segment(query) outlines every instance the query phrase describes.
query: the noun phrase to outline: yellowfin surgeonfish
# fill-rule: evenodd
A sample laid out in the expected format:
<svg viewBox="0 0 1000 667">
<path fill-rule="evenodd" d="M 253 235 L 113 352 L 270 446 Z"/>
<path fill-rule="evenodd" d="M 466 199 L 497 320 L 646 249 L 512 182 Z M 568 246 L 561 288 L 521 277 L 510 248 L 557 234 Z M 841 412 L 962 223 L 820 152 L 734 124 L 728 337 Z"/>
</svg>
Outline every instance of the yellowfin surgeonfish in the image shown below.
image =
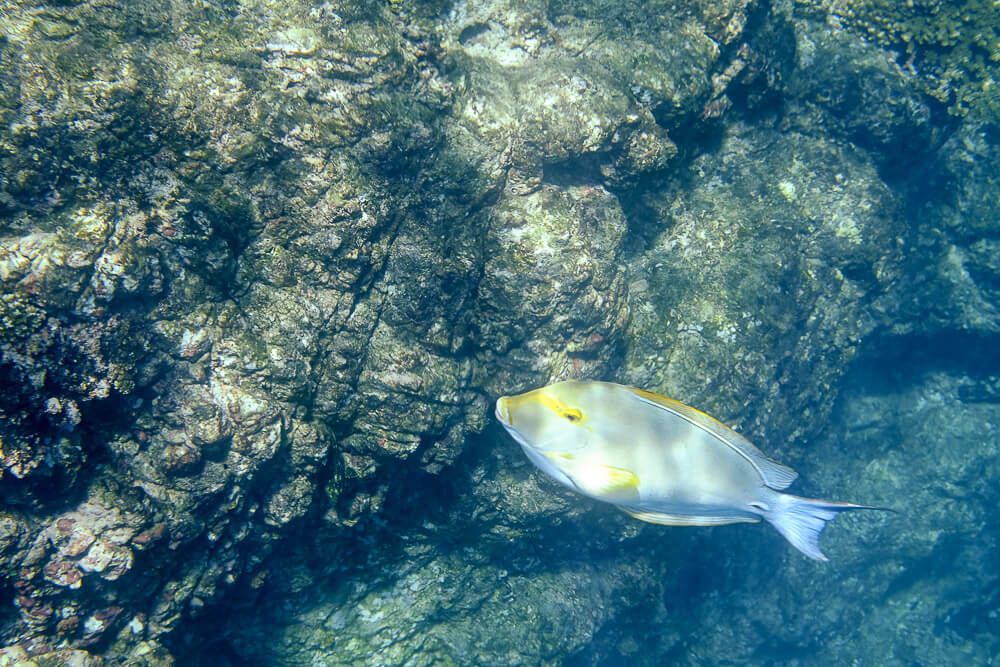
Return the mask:
<svg viewBox="0 0 1000 667">
<path fill-rule="evenodd" d="M 591 498 L 614 504 L 635 518 L 656 524 L 706 526 L 767 520 L 796 548 L 812 559 L 827 560 L 819 549 L 818 538 L 826 523 L 842 511 L 879 508 L 842 502 L 812 499 L 779 492 L 796 480 L 797 472 L 770 459 L 738 433 L 708 415 L 679 402 L 648 391 L 612 383 L 592 381 L 565 381 L 497 401 L 495 415 L 537 467 L 564 485 Z"/>
</svg>

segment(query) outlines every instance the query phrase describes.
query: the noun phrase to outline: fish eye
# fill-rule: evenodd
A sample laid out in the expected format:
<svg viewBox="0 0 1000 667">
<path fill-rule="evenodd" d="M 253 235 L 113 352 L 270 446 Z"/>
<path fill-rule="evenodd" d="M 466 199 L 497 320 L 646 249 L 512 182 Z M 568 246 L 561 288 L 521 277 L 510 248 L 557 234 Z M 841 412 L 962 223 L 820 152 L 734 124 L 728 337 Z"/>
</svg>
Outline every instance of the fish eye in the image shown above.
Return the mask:
<svg viewBox="0 0 1000 667">
<path fill-rule="evenodd" d="M 574 424 L 584 421 L 584 415 L 579 409 L 568 406 L 562 401 L 554 397 L 542 394 L 537 398 L 540 403 L 560 417 L 565 419 Z"/>
</svg>

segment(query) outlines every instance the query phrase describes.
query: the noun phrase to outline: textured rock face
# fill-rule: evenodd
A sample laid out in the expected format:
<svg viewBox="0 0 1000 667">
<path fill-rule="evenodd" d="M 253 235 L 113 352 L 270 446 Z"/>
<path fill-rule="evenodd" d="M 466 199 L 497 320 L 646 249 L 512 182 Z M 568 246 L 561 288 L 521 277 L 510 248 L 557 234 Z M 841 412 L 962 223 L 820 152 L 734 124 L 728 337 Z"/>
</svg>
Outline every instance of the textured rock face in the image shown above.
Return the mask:
<svg viewBox="0 0 1000 667">
<path fill-rule="evenodd" d="M 900 330 L 916 334 L 933 335 L 942 330 L 960 331 L 983 341 L 993 340 L 1000 326 L 1000 315 L 997 308 L 997 281 L 1000 274 L 996 253 L 998 220 L 997 169 L 1000 162 L 996 124 L 967 122 L 944 143 L 940 151 L 941 172 L 928 175 L 927 184 L 933 187 L 931 204 L 919 209 L 915 241 L 926 253 L 923 267 L 913 273 L 918 276 L 917 288 L 903 296 Z"/>
<path fill-rule="evenodd" d="M 957 2 L 940 2 L 936 0 L 919 0 L 903 5 L 885 0 L 847 0 L 843 3 L 824 0 L 793 0 L 808 16 L 822 19 L 832 27 L 862 35 L 868 40 L 885 48 L 888 58 L 897 62 L 911 74 L 921 89 L 955 115 L 970 114 L 984 118 L 995 117 L 1000 107 L 1000 97 L 994 86 L 997 63 L 996 41 L 1000 34 L 1000 19 L 990 1 L 964 0 Z"/>
<path fill-rule="evenodd" d="M 647 204 L 666 228 L 652 239 L 633 276 L 631 336 L 628 359 L 630 378 L 638 385 L 655 386 L 720 415 L 740 415 L 752 420 L 743 427 L 776 445 L 775 454 L 790 441 L 813 438 L 824 425 L 837 395 L 836 389 L 862 341 L 878 323 L 872 304 L 898 279 L 902 226 L 897 199 L 879 179 L 867 155 L 818 137 L 733 126 L 716 151 L 693 160 L 685 188 L 649 195 Z"/>
<path fill-rule="evenodd" d="M 407 39 L 397 18 L 381 11 L 285 4 L 277 14 L 255 8 L 179 7 L 167 14 L 152 7 L 108 3 L 22 7 L 5 14 L 5 107 L 2 274 L 4 293 L 3 376 L 17 392 L 3 394 L 3 493 L 16 509 L 6 520 L 5 576 L 16 594 L 20 618 L 6 625 L 7 641 L 109 647 L 113 656 L 159 655 L 142 642 L 159 639 L 255 569 L 285 525 L 312 512 L 340 523 L 377 506 L 376 463 L 411 456 L 425 435 L 458 444 L 483 403 L 459 384 L 467 371 L 446 358 L 419 331 L 400 326 L 424 316 L 438 295 L 393 307 L 389 297 L 398 286 L 464 269 L 455 257 L 421 265 L 421 243 L 434 232 L 407 209 L 431 210 L 433 193 L 405 160 L 432 155 L 438 130 L 428 124 L 449 94 L 446 83 L 435 77 L 419 35 Z M 412 367 L 434 374 L 424 392 L 410 382 Z M 46 526 L 70 526 L 69 553 Z M 109 507 L 121 512 L 128 534 L 103 519 Z M 82 500 L 106 511 L 63 514 Z M 137 568 L 134 551 L 146 550 Z M 413 280 L 412 261 L 423 269 Z"/>
<path fill-rule="evenodd" d="M 965 624 L 992 603 L 961 591 L 997 555 L 995 541 L 946 536 L 949 520 L 968 536 L 990 521 L 995 496 L 976 474 L 996 467 L 997 212 L 998 129 L 980 118 L 941 125 L 921 81 L 852 32 L 833 30 L 813 3 L 724 2 L 254 3 L 14 3 L 0 15 L 0 569 L 0 658 L 51 664 L 149 664 L 252 657 L 276 664 L 457 664 L 660 663 L 666 655 L 731 662 L 786 659 L 774 637 L 801 651 L 840 636 L 849 617 L 853 636 L 874 662 L 957 651 L 989 660 L 989 624 Z M 703 532 L 647 527 L 554 489 L 488 421 L 494 397 L 569 376 L 639 383 L 710 410 L 804 473 L 814 493 L 888 505 L 911 495 L 919 522 L 883 515 L 847 520 L 827 537 L 839 569 L 821 576 L 759 525 Z M 969 349 L 877 393 L 866 369 L 889 369 L 913 347 L 940 350 L 952 343 Z M 888 648 L 879 638 L 899 623 L 946 625 L 945 640 L 903 634 Z M 917 171 L 893 152 L 916 141 L 926 166 Z M 963 562 L 963 576 L 946 579 L 939 557 Z M 830 665 L 846 662 L 846 649 L 829 653 Z"/>
</svg>

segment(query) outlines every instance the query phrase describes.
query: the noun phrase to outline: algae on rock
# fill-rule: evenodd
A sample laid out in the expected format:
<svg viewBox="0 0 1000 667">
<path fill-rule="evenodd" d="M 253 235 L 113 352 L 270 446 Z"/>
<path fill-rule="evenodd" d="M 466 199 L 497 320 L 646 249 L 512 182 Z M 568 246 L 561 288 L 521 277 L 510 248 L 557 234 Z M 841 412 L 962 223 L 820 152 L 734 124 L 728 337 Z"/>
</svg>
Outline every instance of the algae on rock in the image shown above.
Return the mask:
<svg viewBox="0 0 1000 667">
<path fill-rule="evenodd" d="M 981 120 L 995 118 L 1000 111 L 1000 14 L 993 0 L 964 0 L 960 2 L 937 0 L 913 0 L 903 3 L 885 0 L 793 0 L 805 10 L 824 16 L 827 23 L 837 29 L 844 28 L 862 36 L 892 53 L 901 67 L 914 73 L 922 83 L 924 91 L 957 115 L 972 114 Z"/>
</svg>

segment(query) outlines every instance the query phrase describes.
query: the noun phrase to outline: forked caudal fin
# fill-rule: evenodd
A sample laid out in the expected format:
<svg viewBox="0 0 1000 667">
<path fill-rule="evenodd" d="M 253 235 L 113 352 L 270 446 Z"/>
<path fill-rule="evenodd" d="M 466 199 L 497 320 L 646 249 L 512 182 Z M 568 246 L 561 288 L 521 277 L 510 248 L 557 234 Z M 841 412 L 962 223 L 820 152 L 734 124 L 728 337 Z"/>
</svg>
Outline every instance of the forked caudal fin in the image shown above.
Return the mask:
<svg viewBox="0 0 1000 667">
<path fill-rule="evenodd" d="M 885 508 L 833 501 L 806 498 L 788 494 L 775 494 L 775 504 L 773 508 L 763 512 L 764 518 L 769 522 L 796 548 L 810 558 L 820 561 L 828 561 L 819 548 L 819 537 L 827 522 L 833 519 L 841 512 L 855 510 L 887 510 Z"/>
</svg>

